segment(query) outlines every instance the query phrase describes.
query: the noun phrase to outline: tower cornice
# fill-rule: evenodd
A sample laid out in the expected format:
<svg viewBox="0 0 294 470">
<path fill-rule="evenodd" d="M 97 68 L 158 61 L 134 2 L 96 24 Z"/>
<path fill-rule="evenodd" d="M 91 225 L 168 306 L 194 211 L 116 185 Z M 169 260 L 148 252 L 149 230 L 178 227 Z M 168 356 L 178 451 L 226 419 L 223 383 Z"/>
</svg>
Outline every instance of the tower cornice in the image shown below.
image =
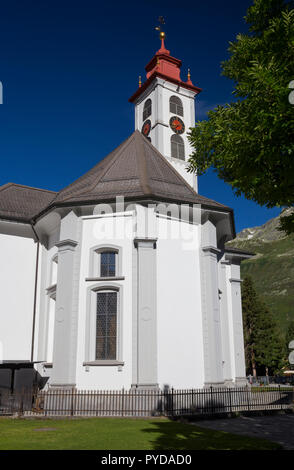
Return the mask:
<svg viewBox="0 0 294 470">
<path fill-rule="evenodd" d="M 139 87 L 133 95 L 129 98 L 129 102 L 133 102 L 149 87 L 153 80 L 157 77 L 161 78 L 177 85 L 183 88 L 193 91 L 196 95 L 200 93 L 202 90 L 201 88 L 189 83 L 176 79 L 157 71 L 154 71 L 152 75 L 150 75 L 148 79 L 143 83 L 141 87 Z"/>
</svg>

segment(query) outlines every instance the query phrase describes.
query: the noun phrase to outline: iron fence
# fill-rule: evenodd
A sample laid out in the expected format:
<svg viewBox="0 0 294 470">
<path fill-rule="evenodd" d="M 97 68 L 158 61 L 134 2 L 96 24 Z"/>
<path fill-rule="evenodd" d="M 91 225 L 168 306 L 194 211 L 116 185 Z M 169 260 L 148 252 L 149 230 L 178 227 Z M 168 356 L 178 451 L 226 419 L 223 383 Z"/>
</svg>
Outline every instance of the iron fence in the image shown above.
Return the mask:
<svg viewBox="0 0 294 470">
<path fill-rule="evenodd" d="M 11 414 L 16 413 L 28 416 L 114 416 L 136 417 L 163 416 L 171 416 L 205 415 L 219 413 L 230 413 L 240 411 L 271 410 L 283 410 L 293 406 L 294 394 L 294 389 L 279 386 L 274 388 L 257 390 L 249 387 L 241 388 L 212 388 L 184 390 L 143 390 L 137 389 L 114 391 L 88 390 L 56 390 L 42 391 L 37 393 L 27 392 L 12 393 L 0 391 L 0 414 Z"/>
</svg>

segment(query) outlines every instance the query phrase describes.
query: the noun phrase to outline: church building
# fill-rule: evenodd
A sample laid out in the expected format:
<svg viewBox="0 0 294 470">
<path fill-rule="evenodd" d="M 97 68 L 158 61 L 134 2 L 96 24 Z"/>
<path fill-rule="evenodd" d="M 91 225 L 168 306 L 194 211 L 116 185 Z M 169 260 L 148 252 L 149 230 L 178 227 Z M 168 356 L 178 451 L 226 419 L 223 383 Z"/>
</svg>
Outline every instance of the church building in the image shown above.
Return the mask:
<svg viewBox="0 0 294 470">
<path fill-rule="evenodd" d="M 233 209 L 198 194 L 197 175 L 187 172 L 187 161 L 192 151 L 186 132 L 195 125 L 195 98 L 202 90 L 191 82 L 190 72 L 185 82 L 180 77 L 181 60 L 174 58 L 164 45 L 165 34 L 161 32 L 161 47 L 146 66 L 146 77 L 129 100 L 135 107 L 135 131 L 123 142 L 88 172 L 59 192 L 8 183 L 0 187 L 0 386 L 14 389 L 34 379 L 46 389 L 69 388 L 97 390 L 144 389 L 171 387 L 180 389 L 246 385 L 242 319 L 240 265 L 251 254 L 224 245 L 235 237 Z"/>
</svg>

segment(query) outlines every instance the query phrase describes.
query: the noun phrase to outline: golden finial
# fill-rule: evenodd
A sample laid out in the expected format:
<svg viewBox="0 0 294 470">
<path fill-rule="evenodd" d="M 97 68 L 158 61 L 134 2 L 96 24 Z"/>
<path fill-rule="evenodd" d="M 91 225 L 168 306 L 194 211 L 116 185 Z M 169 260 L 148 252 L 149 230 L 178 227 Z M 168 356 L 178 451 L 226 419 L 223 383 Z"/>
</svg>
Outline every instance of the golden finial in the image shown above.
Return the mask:
<svg viewBox="0 0 294 470">
<path fill-rule="evenodd" d="M 189 81 L 191 78 L 190 68 L 188 68 L 188 74 L 187 75 Z"/>
<path fill-rule="evenodd" d="M 140 88 L 142 84 L 141 77 L 140 75 L 139 77 L 139 88 Z"/>
<path fill-rule="evenodd" d="M 160 25 L 155 27 L 155 31 L 156 30 L 160 32 L 159 36 L 161 40 L 164 40 L 165 38 L 165 32 L 161 31 L 161 25 L 165 24 L 165 21 L 163 16 L 159 16 L 158 21 L 160 24 L 162 24 Z"/>
</svg>

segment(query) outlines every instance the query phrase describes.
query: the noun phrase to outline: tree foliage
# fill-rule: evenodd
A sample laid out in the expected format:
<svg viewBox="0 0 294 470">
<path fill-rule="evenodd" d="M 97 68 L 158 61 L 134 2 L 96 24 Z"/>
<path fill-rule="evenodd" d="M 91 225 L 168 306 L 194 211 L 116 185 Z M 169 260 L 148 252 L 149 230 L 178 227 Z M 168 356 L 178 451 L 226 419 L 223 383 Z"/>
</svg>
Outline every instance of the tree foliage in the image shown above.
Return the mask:
<svg viewBox="0 0 294 470">
<path fill-rule="evenodd" d="M 208 112 L 208 120 L 198 121 L 195 128 L 191 129 L 189 139 L 194 149 L 189 161 L 189 172 L 197 171 L 199 175 L 205 173 L 209 168 L 213 168 L 219 177 L 231 185 L 237 196 L 243 194 L 246 198 L 268 207 L 280 206 L 289 207 L 294 204 L 294 108 L 289 102 L 289 82 L 294 79 L 294 11 L 292 3 L 281 0 L 254 0 L 253 5 L 248 9 L 245 21 L 250 26 L 248 34 L 238 34 L 236 40 L 229 45 L 229 59 L 222 63 L 222 74 L 234 81 L 234 91 L 235 101 Z M 294 230 L 294 215 L 284 218 L 283 227 L 288 233 Z"/>
<path fill-rule="evenodd" d="M 276 323 L 270 311 L 257 295 L 252 279 L 248 275 L 244 279 L 242 287 L 242 299 L 243 319 L 245 356 L 247 372 L 255 376 L 258 372 L 261 376 L 268 370 L 270 374 L 275 374 L 281 369 L 285 362 L 284 345 L 280 337 Z"/>
</svg>

